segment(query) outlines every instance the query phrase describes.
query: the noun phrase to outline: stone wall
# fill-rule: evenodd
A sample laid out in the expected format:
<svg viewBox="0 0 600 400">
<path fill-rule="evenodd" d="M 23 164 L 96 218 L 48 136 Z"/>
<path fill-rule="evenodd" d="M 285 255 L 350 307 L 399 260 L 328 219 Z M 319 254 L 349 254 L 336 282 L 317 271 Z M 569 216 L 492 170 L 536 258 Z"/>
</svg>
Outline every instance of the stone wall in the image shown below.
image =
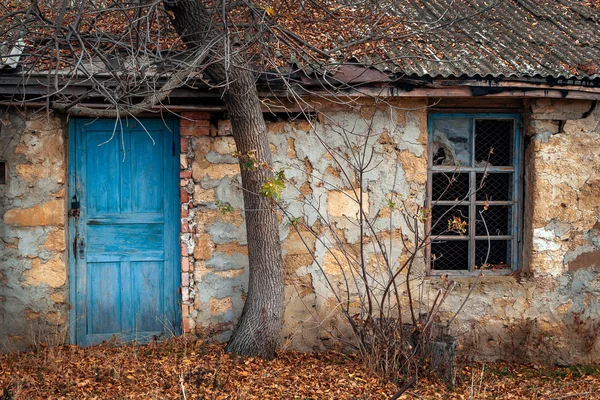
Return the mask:
<svg viewBox="0 0 600 400">
<path fill-rule="evenodd" d="M 526 136 L 524 198 L 524 235 L 522 271 L 514 276 L 483 278 L 474 291 L 453 330 L 461 336 L 464 347 L 473 354 L 483 358 L 498 358 L 560 363 L 588 363 L 600 360 L 600 213 L 600 112 L 591 101 L 544 100 L 525 101 L 523 131 Z M 474 279 L 457 279 L 459 287 L 446 304 L 444 317 L 451 315 L 461 304 Z M 432 291 L 439 285 L 439 280 L 430 279 Z"/>
<path fill-rule="evenodd" d="M 29 344 L 44 342 L 58 343 L 68 339 L 68 282 L 66 260 L 65 230 L 66 148 L 64 123 L 59 119 L 42 113 L 34 114 L 23 111 L 1 110 L 0 159 L 7 162 L 8 180 L 6 185 L 0 185 L 0 351 L 22 350 Z"/>
<path fill-rule="evenodd" d="M 354 227 L 358 217 L 357 181 L 358 174 L 351 171 L 344 159 L 362 148 L 367 148 L 374 152 L 374 162 L 363 175 L 362 205 L 369 218 L 375 218 L 374 231 L 383 237 L 398 239 L 408 230 L 402 218 L 395 218 L 391 226 L 387 202 L 392 192 L 404 196 L 410 205 L 423 204 L 427 174 L 426 150 L 427 138 L 427 104 L 424 99 L 396 102 L 393 107 L 366 105 L 350 111 L 330 104 L 330 111 L 313 119 L 279 120 L 268 123 L 269 138 L 275 170 L 284 169 L 287 185 L 281 196 L 285 212 L 279 212 L 285 277 L 285 321 L 282 336 L 283 345 L 304 350 L 321 350 L 336 343 L 331 337 L 347 335 L 347 323 L 338 313 L 340 304 L 334 295 L 357 297 L 359 289 L 350 282 L 351 289 L 346 289 L 346 278 L 357 261 L 355 251 L 361 241 L 359 231 Z M 248 261 L 238 160 L 231 156 L 235 149 L 229 122 L 222 119 L 206 136 L 193 138 L 187 154 L 192 173 L 191 181 L 185 182 L 190 200 L 186 222 L 190 227 L 193 239 L 186 250 L 190 256 L 190 298 L 185 298 L 190 308 L 182 312 L 190 317 L 183 327 L 200 332 L 221 333 L 220 338 L 227 338 L 241 311 L 246 290 Z M 381 267 L 378 251 L 368 245 L 365 254 L 371 273 Z M 390 253 L 396 266 L 402 256 L 399 241 Z M 218 203 L 230 203 L 231 211 L 217 208 Z"/>
<path fill-rule="evenodd" d="M 303 350 L 322 350 L 338 343 L 332 338 L 347 335 L 347 325 L 339 313 L 340 301 L 335 295 L 357 301 L 361 285 L 345 285 L 361 246 L 366 245 L 365 258 L 373 285 L 381 271 L 381 253 L 372 244 L 383 238 L 394 266 L 407 258 L 401 244 L 413 245 L 406 222 L 389 204 L 404 198 L 410 211 L 424 204 L 427 175 L 427 101 L 420 99 L 406 99 L 379 106 L 367 103 L 350 111 L 329 103 L 319 108 L 328 112 L 295 120 L 275 119 L 267 124 L 275 168 L 284 170 L 287 179 L 279 214 L 285 272 L 285 321 L 281 344 Z M 509 276 L 481 277 L 467 304 L 451 328 L 460 338 L 464 352 L 483 358 L 519 358 L 563 363 L 599 361 L 600 293 L 600 111 L 590 101 L 536 100 L 523 102 L 522 122 L 526 145 L 525 156 L 523 251 L 521 272 Z M 3 114 L 0 146 L 9 171 L 8 185 L 0 185 L 0 350 L 18 350 L 36 341 L 64 341 L 68 327 L 68 272 L 65 239 L 66 209 L 66 128 L 59 118 L 13 111 Z M 201 112 L 182 114 L 180 159 L 182 310 L 184 332 L 208 333 L 219 339 L 227 339 L 241 311 L 246 294 L 248 262 L 239 166 L 229 121 Z M 440 312 L 440 322 L 446 321 L 459 309 L 476 278 L 453 277 L 458 284 Z M 347 162 L 363 147 L 374 153 L 374 163 L 360 176 Z M 362 238 L 356 228 L 360 197 L 365 214 L 373 223 L 373 231 Z M 424 279 L 423 305 L 431 301 L 442 283 L 438 277 Z M 415 264 L 415 276 L 423 272 L 422 258 Z"/>
<path fill-rule="evenodd" d="M 508 276 L 485 276 L 479 280 L 462 312 L 451 328 L 461 339 L 464 352 L 484 358 L 518 358 L 556 362 L 587 362 L 600 360 L 600 343 L 597 339 L 600 323 L 598 267 L 600 263 L 600 160 L 600 112 L 587 101 L 536 100 L 524 103 L 523 130 L 526 136 L 524 245 L 521 272 Z M 276 168 L 284 168 L 288 182 L 282 197 L 287 215 L 280 218 L 286 282 L 286 308 L 282 344 L 304 350 L 320 350 L 333 343 L 332 336 L 343 336 L 346 328 L 333 292 L 347 295 L 343 277 L 355 260 L 339 261 L 345 257 L 333 243 L 339 239 L 345 248 L 356 251 L 360 238 L 354 226 L 358 209 L 352 189 L 357 187 L 357 176 L 338 163 L 326 147 L 339 150 L 349 146 L 341 140 L 341 131 L 373 132 L 376 139 L 369 143 L 378 157 L 378 165 L 363 176 L 363 208 L 374 221 L 374 228 L 378 235 L 397 244 L 391 255 L 395 263 L 403 257 L 399 242 L 406 237 L 407 227 L 396 218 L 390 227 L 388 203 L 390 193 L 401 194 L 415 206 L 424 203 L 426 178 L 427 108 L 422 100 L 402 100 L 376 111 L 372 106 L 350 111 L 334 107 L 314 120 L 276 121 L 269 124 L 269 138 Z M 247 266 L 245 233 L 237 161 L 231 154 L 234 148 L 227 121 L 222 120 L 202 137 L 193 138 L 188 153 L 192 178 L 187 186 L 194 212 L 188 219 L 192 232 L 188 250 L 194 257 L 190 263 L 188 311 L 184 309 L 189 330 L 221 332 L 224 339 L 241 312 L 245 291 Z M 440 322 L 448 321 L 461 306 L 476 278 L 454 276 L 457 285 L 440 312 Z M 433 299 L 442 283 L 439 278 L 425 279 L 423 298 L 425 305 Z M 377 271 L 379 254 L 375 250 L 366 252 L 370 271 Z M 234 211 L 220 214 L 216 202 L 230 202 Z M 359 290 L 350 288 L 350 296 L 355 300 Z M 423 262 L 417 263 L 415 274 L 423 271 Z M 327 286 L 325 275 L 333 281 L 333 286 Z M 361 141 L 354 135 L 351 147 Z"/>
</svg>

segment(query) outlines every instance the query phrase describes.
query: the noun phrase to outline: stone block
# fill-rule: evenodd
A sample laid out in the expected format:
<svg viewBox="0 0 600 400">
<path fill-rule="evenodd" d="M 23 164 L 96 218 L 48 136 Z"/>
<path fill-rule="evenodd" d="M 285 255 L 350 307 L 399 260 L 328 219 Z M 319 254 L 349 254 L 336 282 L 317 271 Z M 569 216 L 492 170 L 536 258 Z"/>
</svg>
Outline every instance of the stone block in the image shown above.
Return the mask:
<svg viewBox="0 0 600 400">
<path fill-rule="evenodd" d="M 313 233 L 303 226 L 298 226 L 298 232 L 295 228 L 291 227 L 287 237 L 282 244 L 282 251 L 286 254 L 304 254 L 315 251 L 315 244 L 316 240 L 315 233 Z"/>
<path fill-rule="evenodd" d="M 290 159 L 296 159 L 297 157 L 297 155 L 295 147 L 295 140 L 292 138 L 288 138 L 286 153 L 286 156 Z"/>
<path fill-rule="evenodd" d="M 199 185 L 195 185 L 194 190 L 193 198 L 195 204 L 201 204 L 206 205 L 207 203 L 211 203 L 215 202 L 216 198 L 216 193 L 215 189 L 204 189 Z"/>
<path fill-rule="evenodd" d="M 65 296 L 61 293 L 54 293 L 49 296 L 51 302 L 56 304 L 60 304 L 65 302 Z"/>
<path fill-rule="evenodd" d="M 326 276 L 330 278 L 343 276 L 344 273 L 348 274 L 350 270 L 350 265 L 348 259 L 343 252 L 337 249 L 332 248 L 325 253 L 324 260 L 322 264 L 322 269 Z"/>
<path fill-rule="evenodd" d="M 229 243 L 219 244 L 215 246 L 215 251 L 220 253 L 227 254 L 229 255 L 238 253 L 247 255 L 248 253 L 248 249 L 247 245 L 242 245 L 236 242 L 231 242 Z"/>
<path fill-rule="evenodd" d="M 228 136 L 232 135 L 232 130 L 231 121 L 229 120 L 219 120 L 218 123 L 218 135 L 221 136 Z"/>
<path fill-rule="evenodd" d="M 232 297 L 228 296 L 223 298 L 216 298 L 214 297 L 209 300 L 209 307 L 212 315 L 214 316 L 220 314 L 225 313 L 232 310 L 232 303 L 231 298 Z"/>
<path fill-rule="evenodd" d="M 62 252 L 66 249 L 65 236 L 65 229 L 59 229 L 48 233 L 46 241 L 39 247 L 41 247 L 53 252 Z"/>
<path fill-rule="evenodd" d="M 236 150 L 236 146 L 233 137 L 218 137 L 214 139 L 213 148 L 214 151 L 220 154 L 229 155 L 233 154 Z"/>
<path fill-rule="evenodd" d="M 33 227 L 38 226 L 65 226 L 65 211 L 64 202 L 61 200 L 53 200 L 48 202 L 28 208 L 18 208 L 10 209 L 4 214 L 3 219 L 6 224 L 12 225 Z"/>
<path fill-rule="evenodd" d="M 223 271 L 216 271 L 212 273 L 220 278 L 225 279 L 230 279 L 238 277 L 244 275 L 245 271 L 245 269 L 241 268 L 240 269 L 236 269 Z"/>
<path fill-rule="evenodd" d="M 278 121 L 280 122 L 271 122 L 267 124 L 267 131 L 270 133 L 281 133 L 285 132 L 285 128 L 287 123 L 282 121 Z"/>
<path fill-rule="evenodd" d="M 314 262 L 314 257 L 310 254 L 307 253 L 303 254 L 289 254 L 284 256 L 283 259 L 284 270 L 295 275 L 295 271 L 299 269 L 304 267 L 309 266 Z"/>
<path fill-rule="evenodd" d="M 41 179 L 51 179 L 61 183 L 64 182 L 65 170 L 63 163 L 49 163 L 32 164 L 20 164 L 16 165 L 16 171 L 18 176 L 31 183 L 36 182 Z"/>
<path fill-rule="evenodd" d="M 207 260 L 211 258 L 213 253 L 214 245 L 209 235 L 204 233 L 202 233 L 195 238 L 194 254 L 194 258 L 198 260 Z"/>
<path fill-rule="evenodd" d="M 25 279 L 22 285 L 30 286 L 47 285 L 53 288 L 58 288 L 63 286 L 66 282 L 67 274 L 65 262 L 61 259 L 61 255 L 56 255 L 56 257 L 43 264 L 39 257 L 32 260 L 30 269 L 25 271 L 24 276 Z"/>
<path fill-rule="evenodd" d="M 583 100 L 579 101 L 573 100 L 551 99 L 538 99 L 530 103 L 531 107 L 531 112 L 530 119 L 559 120 L 580 119 L 584 113 L 590 109 L 591 103 L 592 102 Z"/>
<path fill-rule="evenodd" d="M 225 177 L 231 176 L 235 176 L 240 174 L 240 168 L 238 164 L 209 164 L 206 166 L 201 166 L 198 162 L 194 162 L 192 168 L 192 175 L 195 181 L 198 182 L 205 178 L 215 180 L 219 180 Z"/>
<path fill-rule="evenodd" d="M 56 130 L 60 129 L 61 125 L 61 119 L 53 117 L 49 117 L 46 115 L 38 115 L 28 119 L 25 126 L 27 130 L 36 131 L 43 131 Z"/>
<path fill-rule="evenodd" d="M 307 274 L 300 276 L 293 274 L 286 274 L 284 278 L 285 285 L 290 285 L 294 287 L 297 294 L 300 298 L 302 298 L 308 295 L 316 293 L 313 284 L 312 274 Z"/>
<path fill-rule="evenodd" d="M 360 211 L 358 202 L 353 191 L 349 190 L 339 191 L 333 190 L 328 192 L 328 212 L 331 217 L 344 217 L 352 219 L 358 219 L 359 211 Z M 364 212 L 368 214 L 369 206 L 368 197 L 368 193 L 363 192 L 363 197 L 362 208 Z"/>
</svg>

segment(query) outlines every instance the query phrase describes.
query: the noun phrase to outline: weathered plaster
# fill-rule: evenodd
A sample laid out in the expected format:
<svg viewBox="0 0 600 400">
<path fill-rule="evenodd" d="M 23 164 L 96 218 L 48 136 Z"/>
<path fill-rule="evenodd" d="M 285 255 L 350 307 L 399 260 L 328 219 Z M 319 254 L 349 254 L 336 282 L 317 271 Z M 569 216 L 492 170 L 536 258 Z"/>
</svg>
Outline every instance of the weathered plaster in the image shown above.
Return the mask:
<svg viewBox="0 0 600 400">
<path fill-rule="evenodd" d="M 65 210 L 66 154 L 65 130 L 61 119 L 41 113 L 37 114 L 2 110 L 0 145 L 1 158 L 7 161 L 9 177 L 7 185 L 0 185 L 0 264 L 2 273 L 0 281 L 0 350 L 22 350 L 29 344 L 40 342 L 60 343 L 67 339 L 68 325 L 68 299 L 65 232 L 66 216 Z"/>
<path fill-rule="evenodd" d="M 376 276 L 381 273 L 382 257 L 371 245 L 376 237 L 387 245 L 389 257 L 396 266 L 407 259 L 400 241 L 411 243 L 408 227 L 397 210 L 388 208 L 389 202 L 405 197 L 409 210 L 424 204 L 427 175 L 427 101 L 404 99 L 382 107 L 367 106 L 358 111 L 335 107 L 314 120 L 274 121 L 267 125 L 275 169 L 284 168 L 288 183 L 281 197 L 288 216 L 279 215 L 285 273 L 285 321 L 281 345 L 307 350 L 320 350 L 333 345 L 332 335 L 344 335 L 348 331 L 332 289 L 355 306 L 361 285 L 346 287 L 344 277 L 357 264 L 360 244 L 367 244 L 365 259 L 375 290 L 382 290 Z M 525 151 L 523 251 L 521 270 L 514 276 L 482 277 L 451 329 L 458 334 L 464 351 L 482 358 L 518 358 L 562 363 L 599 361 L 600 297 L 600 109 L 592 110 L 591 101 L 537 100 L 524 102 L 523 129 L 529 143 Z M 2 349 L 21 349 L 36 338 L 67 330 L 68 303 L 65 228 L 66 143 L 64 127 L 59 119 L 13 113 L 4 116 L 0 142 L 9 166 L 9 185 L 0 186 L 0 338 Z M 225 340 L 240 314 L 246 294 L 248 265 L 241 185 L 229 120 L 220 120 L 212 127 L 209 113 L 184 113 L 181 128 L 180 181 L 181 217 L 181 293 L 184 332 L 207 332 Z M 460 307 L 476 278 L 452 277 L 458 283 L 439 314 L 441 323 L 451 318 Z M 377 161 L 364 172 L 362 192 L 357 186 L 358 175 L 343 161 L 365 145 Z M 375 235 L 367 233 L 361 238 L 356 226 L 361 192 L 363 212 L 372 222 Z M 441 283 L 439 278 L 425 279 L 423 303 L 431 302 Z M 228 202 L 234 210 L 223 214 L 216 203 Z M 423 273 L 423 259 L 415 263 L 415 276 Z M 323 277 L 326 272 L 332 286 Z"/>
<path fill-rule="evenodd" d="M 600 357 L 595 337 L 600 321 L 596 305 L 600 295 L 597 273 L 600 240 L 599 159 L 600 147 L 599 110 L 584 118 L 592 103 L 554 100 L 538 100 L 525 104 L 523 131 L 532 141 L 525 155 L 525 204 L 524 247 L 521 272 L 516 276 L 482 277 L 451 329 L 461 337 L 463 350 L 484 358 L 515 357 L 556 362 L 591 361 Z M 355 251 L 360 240 L 355 224 L 359 207 L 354 198 L 357 178 L 352 170 L 337 163 L 321 141 L 344 157 L 350 156 L 341 138 L 345 132 L 374 132 L 373 141 L 370 145 L 380 164 L 364 174 L 363 210 L 374 222 L 374 228 L 386 242 L 392 237 L 392 260 L 404 260 L 400 243 L 408 229 L 400 219 L 389 226 L 390 210 L 386 206 L 392 192 L 403 195 L 416 205 L 424 203 L 426 178 L 427 111 L 423 102 L 403 100 L 392 111 L 365 107 L 362 114 L 337 108 L 314 121 L 272 122 L 268 128 L 275 168 L 284 168 L 289 183 L 282 195 L 286 211 L 301 222 L 300 236 L 288 220 L 282 218 L 281 229 L 286 289 L 286 312 L 282 339 L 285 346 L 314 350 L 322 349 L 332 343 L 330 333 L 343 334 L 344 321 L 335 311 L 338 305 L 323 277 L 323 270 L 333 282 L 334 289 L 348 295 L 341 279 L 355 261 L 330 243 L 340 239 L 350 252 Z M 219 121 L 214 138 L 205 138 L 195 149 L 197 204 L 205 208 L 197 215 L 195 241 L 199 256 L 195 265 L 197 302 L 190 318 L 199 330 L 213 326 L 228 330 L 240 314 L 245 288 L 245 276 L 240 273 L 248 268 L 244 253 L 226 255 L 215 249 L 230 243 L 245 243 L 241 197 L 239 180 L 232 166 L 218 168 L 212 163 L 236 164 L 226 153 L 233 149 L 229 121 Z M 457 285 L 440 312 L 440 322 L 449 319 L 459 309 L 475 278 L 455 277 Z M 425 280 L 424 303 L 433 300 L 440 283 L 438 277 Z M 212 313 L 210 304 L 230 295 L 232 308 L 225 313 Z M 230 202 L 236 211 L 230 215 L 215 213 L 213 201 Z M 381 265 L 381 255 L 367 252 L 368 268 L 374 273 Z M 357 288 L 350 288 L 350 297 L 358 295 Z M 234 274 L 218 275 L 225 271 L 240 271 Z M 421 261 L 417 266 L 416 274 L 424 268 Z M 360 145 L 356 135 L 350 141 Z"/>
</svg>

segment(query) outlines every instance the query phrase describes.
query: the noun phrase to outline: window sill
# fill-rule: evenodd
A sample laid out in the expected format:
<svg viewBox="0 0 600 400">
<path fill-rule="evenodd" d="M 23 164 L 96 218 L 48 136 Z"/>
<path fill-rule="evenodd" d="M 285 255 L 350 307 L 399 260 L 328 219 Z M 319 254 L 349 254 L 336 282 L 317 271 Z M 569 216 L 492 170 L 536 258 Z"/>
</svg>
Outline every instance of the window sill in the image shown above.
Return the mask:
<svg viewBox="0 0 600 400">
<path fill-rule="evenodd" d="M 448 270 L 442 270 L 430 271 L 427 277 L 428 279 L 441 278 L 443 275 L 450 279 L 467 278 L 475 278 L 483 273 L 483 277 L 508 277 L 518 275 L 520 271 L 514 271 L 510 269 L 504 270 L 480 270 L 474 271 Z"/>
</svg>

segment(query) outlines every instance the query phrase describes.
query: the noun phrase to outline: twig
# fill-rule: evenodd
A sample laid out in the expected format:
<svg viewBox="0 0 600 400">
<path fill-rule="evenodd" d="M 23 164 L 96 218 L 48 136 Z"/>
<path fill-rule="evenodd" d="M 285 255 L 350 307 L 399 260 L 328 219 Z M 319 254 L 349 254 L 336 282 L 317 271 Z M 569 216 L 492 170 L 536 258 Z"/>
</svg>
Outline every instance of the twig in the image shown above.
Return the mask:
<svg viewBox="0 0 600 400">
<path fill-rule="evenodd" d="M 183 375 L 183 373 L 180 373 L 179 380 L 181 386 L 182 394 L 184 400 L 187 400 L 187 398 L 185 390 Z"/>
<path fill-rule="evenodd" d="M 391 397 L 390 398 L 389 400 L 395 400 L 397 399 L 417 381 L 416 377 L 413 377 L 410 381 L 405 384 L 402 388 Z"/>
</svg>

